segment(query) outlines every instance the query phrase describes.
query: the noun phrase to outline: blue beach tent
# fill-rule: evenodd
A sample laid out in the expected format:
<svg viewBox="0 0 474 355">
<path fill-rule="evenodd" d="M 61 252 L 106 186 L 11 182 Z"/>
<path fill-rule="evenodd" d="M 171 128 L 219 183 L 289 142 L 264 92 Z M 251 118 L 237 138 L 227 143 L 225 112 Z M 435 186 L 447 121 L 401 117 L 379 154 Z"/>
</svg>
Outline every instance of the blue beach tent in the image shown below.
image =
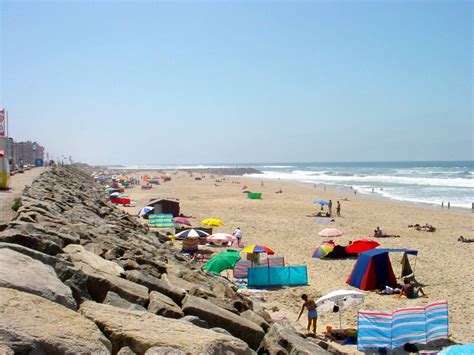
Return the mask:
<svg viewBox="0 0 474 355">
<path fill-rule="evenodd" d="M 402 252 L 405 254 L 417 255 L 417 251 L 404 249 L 373 249 L 360 254 L 353 269 L 346 282 L 348 284 L 363 290 L 370 290 L 378 288 L 381 285 L 393 287 L 396 285 L 396 278 L 393 271 L 389 256 L 389 252 Z"/>
</svg>

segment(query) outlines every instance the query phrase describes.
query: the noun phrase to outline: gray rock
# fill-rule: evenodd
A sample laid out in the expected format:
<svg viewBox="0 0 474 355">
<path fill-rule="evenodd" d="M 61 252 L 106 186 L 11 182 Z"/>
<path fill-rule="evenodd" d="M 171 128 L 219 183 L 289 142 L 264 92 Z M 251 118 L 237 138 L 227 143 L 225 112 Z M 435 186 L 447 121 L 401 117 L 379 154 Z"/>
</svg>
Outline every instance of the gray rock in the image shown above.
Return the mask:
<svg viewBox="0 0 474 355">
<path fill-rule="evenodd" d="M 231 337 L 231 333 L 226 330 L 222 328 L 216 327 L 212 328 L 211 329 L 211 330 L 216 332 L 222 334 L 230 335 Z"/>
<path fill-rule="evenodd" d="M 170 318 L 181 318 L 185 315 L 180 308 L 171 298 L 156 291 L 152 291 L 149 295 L 149 300 L 148 311 L 153 313 L 159 315 Z"/>
<path fill-rule="evenodd" d="M 167 275 L 162 275 L 162 279 L 157 279 L 155 286 L 156 287 L 154 290 L 159 292 L 171 298 L 176 304 L 181 305 L 181 301 L 182 301 L 186 294 L 186 291 L 183 289 L 175 286 L 171 284 L 166 276 Z"/>
<path fill-rule="evenodd" d="M 0 242 L 19 244 L 31 249 L 37 250 L 46 254 L 55 255 L 62 252 L 62 246 L 57 244 L 53 242 L 49 239 L 36 235 L 23 233 L 17 230 L 13 229 L 7 229 L 0 234 Z"/>
<path fill-rule="evenodd" d="M 117 352 L 117 355 L 136 355 L 136 353 L 130 349 L 131 348 L 127 346 L 122 348 Z"/>
<path fill-rule="evenodd" d="M 112 342 L 114 352 L 120 350 L 126 343 L 133 352 L 144 353 L 149 349 L 155 347 L 165 347 L 177 349 L 187 353 L 196 354 L 251 354 L 250 350 L 244 342 L 238 339 L 195 326 L 189 323 L 178 320 L 158 316 L 148 312 L 133 311 L 88 301 L 82 304 L 79 312 L 87 318 L 95 322 Z"/>
<path fill-rule="evenodd" d="M 69 254 L 71 259 L 75 266 L 85 271 L 105 273 L 110 275 L 119 276 L 125 272 L 125 270 L 115 262 L 109 261 L 91 252 L 86 250 L 83 246 L 79 245 L 71 245 L 73 244 L 67 246 L 63 249 L 65 253 Z"/>
<path fill-rule="evenodd" d="M 145 355 L 185 355 L 187 354 L 183 351 L 169 347 L 153 347 L 148 349 L 145 353 Z"/>
<path fill-rule="evenodd" d="M 102 303 L 106 296 L 107 292 L 112 291 L 116 293 L 129 302 L 145 306 L 148 302 L 148 289 L 144 286 L 137 284 L 125 279 L 115 276 L 98 272 L 93 272 L 90 270 L 84 270 L 88 277 L 87 284 L 87 289 L 94 300 Z"/>
<path fill-rule="evenodd" d="M 262 328 L 256 324 L 246 319 L 226 310 L 221 308 L 206 300 L 198 298 L 194 296 L 187 295 L 183 301 L 182 309 L 185 315 L 194 315 L 206 321 L 212 327 L 219 327 L 227 330 L 234 336 L 245 341 L 251 348 L 256 350 L 259 346 L 265 334 Z"/>
<path fill-rule="evenodd" d="M 240 316 L 253 322 L 258 325 L 259 325 L 266 333 L 270 326 L 265 319 L 256 313 L 250 310 L 248 310 L 241 313 Z"/>
<path fill-rule="evenodd" d="M 209 329 L 209 326 L 207 322 L 203 320 L 196 316 L 187 315 L 180 319 L 182 320 L 193 324 L 199 327 L 206 328 L 204 329 Z"/>
<path fill-rule="evenodd" d="M 125 278 L 135 283 L 140 284 L 146 287 L 150 290 L 152 291 L 156 291 L 159 289 L 160 279 L 157 278 L 153 276 L 147 274 L 138 270 L 127 270 L 129 271 L 125 271 Z"/>
<path fill-rule="evenodd" d="M 77 353 L 92 353 L 109 354 L 112 349 L 111 343 L 104 336 L 94 323 L 75 312 L 63 306 L 38 296 L 7 288 L 0 288 L 0 331 L 2 344 L 10 348 L 17 354 L 54 354 Z"/>
<path fill-rule="evenodd" d="M 266 350 L 271 354 L 309 354 L 307 355 L 316 354 L 327 354 L 327 351 L 311 340 L 303 338 L 288 322 L 274 322 L 262 341 L 261 348 Z"/>
<path fill-rule="evenodd" d="M 106 296 L 106 297 L 102 303 L 121 308 L 139 311 L 147 311 L 147 309 L 140 305 L 131 303 L 126 300 L 122 298 L 117 294 L 111 291 L 109 291 Z"/>
<path fill-rule="evenodd" d="M 0 249 L 0 287 L 3 287 L 15 289 L 40 296 L 74 310 L 77 308 L 76 302 L 73 297 L 71 290 L 59 280 L 53 268 L 38 261 L 28 256 L 9 249 Z"/>
</svg>

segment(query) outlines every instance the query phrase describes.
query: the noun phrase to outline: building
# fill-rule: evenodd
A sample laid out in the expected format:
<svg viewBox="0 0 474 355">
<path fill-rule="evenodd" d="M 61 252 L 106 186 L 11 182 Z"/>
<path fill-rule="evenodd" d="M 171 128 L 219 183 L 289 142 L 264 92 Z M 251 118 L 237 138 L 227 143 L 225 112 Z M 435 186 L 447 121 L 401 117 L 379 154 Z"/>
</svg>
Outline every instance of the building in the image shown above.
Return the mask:
<svg viewBox="0 0 474 355">
<path fill-rule="evenodd" d="M 13 164 L 17 165 L 21 164 L 25 165 L 26 164 L 38 166 L 42 166 L 44 161 L 45 155 L 45 148 L 36 142 L 27 141 L 25 142 L 15 142 L 13 138 L 7 137 L 0 137 L 0 151 L 4 151 L 5 156 L 8 157 L 9 161 Z"/>
<path fill-rule="evenodd" d="M 153 199 L 146 205 L 154 208 L 154 214 L 172 214 L 174 218 L 175 217 L 179 216 L 180 211 L 180 207 L 179 202 L 177 199 Z"/>
</svg>

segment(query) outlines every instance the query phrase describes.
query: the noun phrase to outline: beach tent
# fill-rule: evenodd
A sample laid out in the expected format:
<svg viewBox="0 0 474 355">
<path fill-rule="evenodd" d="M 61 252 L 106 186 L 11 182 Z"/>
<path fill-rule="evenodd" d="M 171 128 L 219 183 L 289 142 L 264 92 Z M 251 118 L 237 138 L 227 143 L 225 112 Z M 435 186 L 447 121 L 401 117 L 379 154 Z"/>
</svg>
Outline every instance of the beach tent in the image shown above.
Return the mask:
<svg viewBox="0 0 474 355">
<path fill-rule="evenodd" d="M 3 150 L 0 150 L 0 189 L 8 189 L 9 187 L 10 172 L 8 159 Z"/>
<path fill-rule="evenodd" d="M 161 199 L 151 199 L 147 204 L 147 206 L 153 207 L 156 214 L 172 214 L 173 217 L 178 217 L 180 213 L 180 208 L 179 199 L 163 198 Z"/>
<path fill-rule="evenodd" d="M 404 249 L 373 249 L 360 254 L 353 269 L 346 282 L 350 285 L 363 290 L 370 290 L 375 289 L 382 285 L 385 286 L 395 287 L 397 282 L 392 267 L 389 256 L 389 252 L 402 252 L 405 254 L 417 255 L 417 251 Z"/>
</svg>

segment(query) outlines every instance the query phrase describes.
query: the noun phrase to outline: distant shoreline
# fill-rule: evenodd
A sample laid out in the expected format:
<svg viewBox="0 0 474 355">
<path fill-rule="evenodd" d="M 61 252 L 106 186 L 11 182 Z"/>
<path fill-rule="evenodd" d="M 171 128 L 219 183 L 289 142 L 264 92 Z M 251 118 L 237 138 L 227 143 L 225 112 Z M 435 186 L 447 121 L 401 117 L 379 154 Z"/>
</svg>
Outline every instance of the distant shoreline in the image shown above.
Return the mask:
<svg viewBox="0 0 474 355">
<path fill-rule="evenodd" d="M 95 167 L 97 168 L 109 170 L 126 170 L 127 173 L 139 172 L 150 171 L 161 171 L 165 172 L 176 171 L 190 173 L 205 174 L 218 175 L 241 176 L 248 174 L 262 174 L 261 171 L 253 168 L 239 167 L 231 168 L 233 167 L 227 167 L 223 168 L 219 167 L 213 168 L 179 168 L 181 169 L 174 168 L 152 169 L 148 168 L 138 169 L 127 169 L 119 167 Z"/>
</svg>

